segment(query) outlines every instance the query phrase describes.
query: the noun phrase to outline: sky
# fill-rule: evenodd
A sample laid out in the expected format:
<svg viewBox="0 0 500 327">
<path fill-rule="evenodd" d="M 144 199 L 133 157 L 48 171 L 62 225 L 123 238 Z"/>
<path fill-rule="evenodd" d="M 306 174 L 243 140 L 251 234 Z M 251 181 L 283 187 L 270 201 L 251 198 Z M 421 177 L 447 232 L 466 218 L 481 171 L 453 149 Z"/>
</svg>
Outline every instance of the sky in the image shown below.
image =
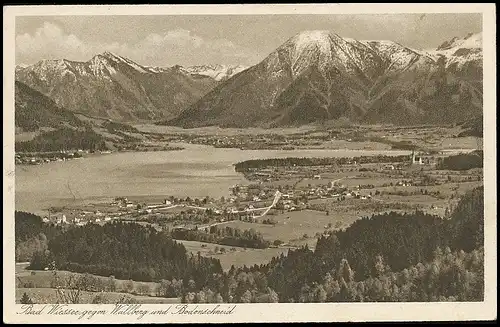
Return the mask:
<svg viewBox="0 0 500 327">
<path fill-rule="evenodd" d="M 166 67 L 177 65 L 225 64 L 250 66 L 258 63 L 288 39 L 304 30 L 329 30 L 341 36 L 362 40 L 391 40 L 415 49 L 433 49 L 455 36 L 463 37 L 470 33 L 477 33 L 482 31 L 481 14 L 434 14 L 320 15 L 266 15 L 144 16 L 20 16 L 16 17 L 16 64 L 32 64 L 43 59 L 65 59 L 77 61 L 87 61 L 97 54 L 106 50 L 131 59 L 142 65 Z"/>
</svg>

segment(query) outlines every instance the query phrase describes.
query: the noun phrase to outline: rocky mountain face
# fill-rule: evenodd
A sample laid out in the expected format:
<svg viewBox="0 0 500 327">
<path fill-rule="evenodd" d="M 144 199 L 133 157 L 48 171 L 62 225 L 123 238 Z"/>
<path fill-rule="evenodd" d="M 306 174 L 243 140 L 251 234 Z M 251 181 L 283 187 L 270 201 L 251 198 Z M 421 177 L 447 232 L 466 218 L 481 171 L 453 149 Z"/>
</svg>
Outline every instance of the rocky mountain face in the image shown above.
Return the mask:
<svg viewBox="0 0 500 327">
<path fill-rule="evenodd" d="M 180 67 L 158 68 L 142 66 L 128 59 L 109 52 L 106 52 L 95 56 L 87 62 L 77 62 L 66 60 L 44 60 L 31 66 L 16 68 L 16 80 L 20 81 L 55 100 L 57 104 L 72 111 L 122 121 L 147 120 L 157 120 L 175 117 L 185 108 L 200 98 L 219 82 L 215 79 L 205 74 L 190 74 Z"/>
<path fill-rule="evenodd" d="M 481 34 L 469 35 L 462 39 L 454 39 L 445 43 L 434 51 L 428 52 L 414 50 L 392 41 L 360 41 L 343 37 L 327 31 L 306 31 L 291 38 L 258 64 L 243 71 L 224 81 L 178 116 L 163 123 L 188 127 L 215 125 L 233 127 L 261 126 L 265 127 L 298 125 L 322 121 L 333 120 L 344 117 L 354 122 L 407 124 L 424 123 L 451 123 L 463 121 L 482 114 L 482 61 Z"/>
</svg>

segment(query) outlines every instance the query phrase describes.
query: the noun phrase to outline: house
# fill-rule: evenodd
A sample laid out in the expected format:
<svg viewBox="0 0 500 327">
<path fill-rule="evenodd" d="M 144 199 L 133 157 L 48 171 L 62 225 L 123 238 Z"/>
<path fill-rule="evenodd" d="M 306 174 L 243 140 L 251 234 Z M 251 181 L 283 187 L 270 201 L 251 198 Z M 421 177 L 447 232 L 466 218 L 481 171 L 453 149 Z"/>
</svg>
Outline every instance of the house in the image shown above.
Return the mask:
<svg viewBox="0 0 500 327">
<path fill-rule="evenodd" d="M 382 168 L 385 170 L 393 170 L 395 169 L 394 165 L 386 165 Z"/>
<path fill-rule="evenodd" d="M 170 200 L 166 199 L 165 199 L 163 203 L 163 204 L 167 205 L 171 205 L 172 203 Z"/>
<path fill-rule="evenodd" d="M 417 164 L 421 165 L 424 164 L 423 159 L 423 157 L 419 155 L 417 156 L 413 150 L 412 152 L 412 162 L 410 162 L 414 165 Z"/>
<path fill-rule="evenodd" d="M 321 179 L 321 176 L 319 175 L 315 175 L 314 174 L 313 179 Z"/>
</svg>

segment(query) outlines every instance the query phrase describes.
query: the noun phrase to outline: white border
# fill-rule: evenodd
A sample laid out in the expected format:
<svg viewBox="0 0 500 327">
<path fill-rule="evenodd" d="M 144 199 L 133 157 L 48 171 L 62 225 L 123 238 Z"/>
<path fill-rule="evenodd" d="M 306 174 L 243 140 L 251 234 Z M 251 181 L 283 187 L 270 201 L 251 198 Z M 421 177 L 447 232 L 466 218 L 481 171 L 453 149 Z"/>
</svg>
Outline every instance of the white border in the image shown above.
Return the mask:
<svg viewBox="0 0 500 327">
<path fill-rule="evenodd" d="M 453 4 L 356 4 L 234 5 L 147 5 L 89 6 L 18 6 L 4 7 L 4 72 L 3 151 L 4 203 L 3 237 L 4 265 L 3 320 L 9 323 L 93 323 L 110 322 L 133 323 L 170 322 L 317 322 L 344 321 L 431 321 L 454 320 L 487 320 L 496 319 L 496 185 L 496 35 L 495 4 Z M 15 305 L 14 260 L 14 169 L 14 112 L 15 16 L 92 15 L 214 15 L 220 14 L 233 15 L 276 14 L 363 14 L 387 13 L 483 13 L 484 84 L 484 157 L 485 218 L 485 301 L 477 303 L 365 303 L 277 304 L 237 304 L 233 315 L 197 315 L 187 316 L 173 315 L 159 316 L 146 316 L 138 321 L 136 317 L 118 316 L 96 316 L 92 319 L 79 319 L 75 316 L 17 315 L 22 305 Z M 110 308 L 114 305 L 73 305 L 72 308 L 99 309 Z M 141 305 L 142 309 L 163 308 L 170 305 Z M 213 305 L 199 305 L 199 307 L 213 308 Z"/>
</svg>

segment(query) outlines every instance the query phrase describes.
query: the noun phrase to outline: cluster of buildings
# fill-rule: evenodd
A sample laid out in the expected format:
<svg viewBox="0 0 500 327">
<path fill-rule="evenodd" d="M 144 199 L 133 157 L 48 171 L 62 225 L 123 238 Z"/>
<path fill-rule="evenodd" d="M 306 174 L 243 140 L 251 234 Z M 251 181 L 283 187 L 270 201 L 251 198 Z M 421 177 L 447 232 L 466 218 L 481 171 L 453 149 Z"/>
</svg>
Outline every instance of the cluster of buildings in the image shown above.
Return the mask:
<svg viewBox="0 0 500 327">
<path fill-rule="evenodd" d="M 70 160 L 82 157 L 82 153 L 88 153 L 88 151 L 79 150 L 75 152 L 64 151 L 47 153 L 15 153 L 15 164 L 34 165 L 40 165 L 46 163 L 57 161 L 63 161 Z"/>
<path fill-rule="evenodd" d="M 49 214 L 49 216 L 43 218 L 43 222 L 50 223 L 61 225 L 70 225 L 83 226 L 89 223 L 93 223 L 108 222 L 116 218 L 116 214 L 112 216 L 101 212 L 98 210 L 94 211 L 71 211 L 52 214 Z"/>
</svg>

